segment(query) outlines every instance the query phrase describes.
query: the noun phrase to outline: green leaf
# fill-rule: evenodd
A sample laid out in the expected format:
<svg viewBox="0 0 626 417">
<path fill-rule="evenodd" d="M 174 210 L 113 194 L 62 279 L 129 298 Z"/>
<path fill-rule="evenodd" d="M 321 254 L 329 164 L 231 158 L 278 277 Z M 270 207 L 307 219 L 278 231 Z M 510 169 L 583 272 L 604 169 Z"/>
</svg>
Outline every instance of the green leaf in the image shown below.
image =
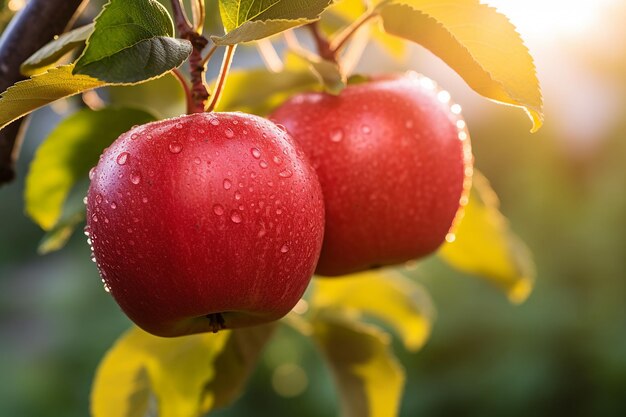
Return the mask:
<svg viewBox="0 0 626 417">
<path fill-rule="evenodd" d="M 36 52 L 23 63 L 20 68 L 23 75 L 30 76 L 42 72 L 55 63 L 67 53 L 76 48 L 83 45 L 94 29 L 93 23 L 80 27 L 61 35 L 47 44 Z"/>
<path fill-rule="evenodd" d="M 346 320 L 333 316 L 318 315 L 313 322 L 314 337 L 328 361 L 339 390 L 342 410 L 341 415 L 345 417 L 397 417 L 405 379 L 404 371 L 390 349 L 390 339 L 387 334 L 373 326 Z"/>
<path fill-rule="evenodd" d="M 442 2 L 438 0 L 386 0 L 379 5 L 379 12 L 386 32 L 420 44 L 442 59 L 453 69 L 478 93 L 497 102 L 524 108 L 533 122 L 532 132 L 538 130 L 543 122 L 542 97 L 533 60 L 515 28 L 504 15 L 498 13 L 495 9 L 476 0 L 461 0 L 453 2 Z"/>
<path fill-rule="evenodd" d="M 162 338 L 151 335 L 137 328 L 133 328 L 120 338 L 99 365 L 92 388 L 91 399 L 91 412 L 93 417 L 143 417 L 147 415 L 157 415 L 161 417 L 199 417 L 220 405 L 225 405 L 233 400 L 243 387 L 257 361 L 259 354 L 274 330 L 274 324 L 266 326 L 258 326 L 249 329 L 200 334 L 176 338 Z"/>
<path fill-rule="evenodd" d="M 279 33 L 288 29 L 306 24 L 319 19 L 320 15 L 334 0 L 316 0 L 304 1 L 282 0 L 220 0 L 220 12 L 226 35 L 219 37 L 213 36 L 212 40 L 219 45 L 230 45 L 257 40 Z"/>
<path fill-rule="evenodd" d="M 79 179 L 86 177 L 90 168 L 96 164 L 103 149 L 111 144 L 118 136 L 127 131 L 134 125 L 143 124 L 155 120 L 153 116 L 144 111 L 130 108 L 107 108 L 96 111 L 85 109 L 77 112 L 60 123 L 37 150 L 26 179 L 25 196 L 25 204 L 28 215 L 44 229 L 49 230 L 55 225 L 61 215 L 64 203 L 71 189 Z"/>
<path fill-rule="evenodd" d="M 315 76 L 306 68 L 297 68 L 291 69 L 287 68 L 282 73 L 274 73 L 265 69 L 239 70 L 232 71 L 228 78 L 228 88 L 224 90 L 216 111 L 241 111 L 264 116 L 292 95 L 298 92 L 311 90 L 317 87 L 319 83 Z"/>
<path fill-rule="evenodd" d="M 400 274 L 390 269 L 363 272 L 334 279 L 319 278 L 314 281 L 315 285 L 311 301 L 311 307 L 321 311 L 338 311 L 348 316 L 358 318 L 362 316 L 370 316 L 381 320 L 390 326 L 401 336 L 406 348 L 415 351 L 421 348 L 430 335 L 431 325 L 434 315 L 434 309 L 428 293 L 416 284 Z"/>
<path fill-rule="evenodd" d="M 29 113 L 54 101 L 105 85 L 105 83 L 89 76 L 83 75 L 72 75 L 73 64 L 52 69 L 44 73 L 33 76 L 27 80 L 21 81 L 10 87 L 0 95 L 0 130 L 13 121 Z"/>
<path fill-rule="evenodd" d="M 87 46 L 83 54 L 76 63 L 74 74 L 85 74 L 109 83 L 135 83 L 157 77 L 181 65 L 193 50 L 190 41 L 173 38 L 174 28 L 172 20 L 164 7 L 154 0 L 137 0 L 133 1 L 111 0 L 95 20 L 95 30 L 87 41 Z"/>
<path fill-rule="evenodd" d="M 62 219 L 47 233 L 43 237 L 38 246 L 37 251 L 40 255 L 44 255 L 59 250 L 64 247 L 76 228 L 85 218 L 85 209 L 75 212 L 66 219 Z"/>
<path fill-rule="evenodd" d="M 499 202 L 488 182 L 481 174 L 475 171 L 472 189 L 468 204 L 464 211 L 464 216 L 455 233 L 455 240 L 451 243 L 447 243 L 440 249 L 439 254 L 447 263 L 461 271 L 483 277 L 506 292 L 510 300 L 515 303 L 520 303 L 526 300 L 532 290 L 535 278 L 535 270 L 530 252 L 523 243 L 509 228 L 507 220 L 498 210 Z"/>
</svg>

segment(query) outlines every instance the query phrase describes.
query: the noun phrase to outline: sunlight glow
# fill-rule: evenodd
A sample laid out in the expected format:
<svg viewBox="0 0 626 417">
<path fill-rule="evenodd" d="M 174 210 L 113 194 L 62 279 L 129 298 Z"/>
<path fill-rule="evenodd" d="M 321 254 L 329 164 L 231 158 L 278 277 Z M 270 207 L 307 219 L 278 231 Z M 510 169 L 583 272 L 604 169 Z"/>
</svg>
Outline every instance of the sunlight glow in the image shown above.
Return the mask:
<svg viewBox="0 0 626 417">
<path fill-rule="evenodd" d="M 582 35 L 591 33 L 597 26 L 603 13 L 608 7 L 616 4 L 619 0 L 487 0 L 483 2 L 497 8 L 501 12 L 508 16 L 521 33 L 523 37 L 568 36 Z"/>
</svg>

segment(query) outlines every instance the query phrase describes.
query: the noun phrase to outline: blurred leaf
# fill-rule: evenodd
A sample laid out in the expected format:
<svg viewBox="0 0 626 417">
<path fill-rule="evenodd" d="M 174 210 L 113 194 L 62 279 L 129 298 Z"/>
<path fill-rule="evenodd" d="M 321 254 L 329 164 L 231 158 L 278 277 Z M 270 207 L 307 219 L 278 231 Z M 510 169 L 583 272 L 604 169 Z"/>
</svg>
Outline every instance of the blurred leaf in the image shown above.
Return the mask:
<svg viewBox="0 0 626 417">
<path fill-rule="evenodd" d="M 368 10 L 363 0 L 344 0 L 333 3 L 328 9 L 327 12 L 322 20 L 322 24 L 330 30 L 334 32 L 345 27 L 357 19 Z M 389 35 L 378 27 L 378 25 L 373 25 L 371 33 L 371 38 L 382 45 L 385 52 L 389 53 L 393 59 L 400 59 L 405 56 L 407 48 L 404 41 L 396 37 Z"/>
<path fill-rule="evenodd" d="M 465 80 L 471 88 L 486 97 L 502 103 L 524 108 L 533 122 L 532 132 L 538 130 L 543 122 L 542 97 L 533 60 L 515 28 L 504 15 L 498 13 L 495 9 L 476 0 L 464 0 L 453 2 L 443 2 L 436 0 L 389 0 L 380 2 L 379 9 L 385 31 L 389 33 L 415 42 L 425 47 L 443 60 Z"/>
<path fill-rule="evenodd" d="M 220 12 L 223 24 L 227 34 L 221 37 L 213 36 L 212 40 L 219 45 L 229 45 L 258 40 L 281 32 L 294 27 L 303 25 L 319 19 L 320 14 L 331 4 L 333 0 L 292 1 L 288 0 L 220 0 Z"/>
<path fill-rule="evenodd" d="M 342 410 L 341 415 L 345 417 L 397 417 L 405 379 L 404 371 L 390 349 L 390 338 L 386 333 L 373 326 L 342 319 L 337 316 L 317 315 L 313 322 L 314 337 L 328 360 L 339 390 Z"/>
<path fill-rule="evenodd" d="M 25 204 L 28 215 L 44 229 L 49 230 L 55 225 L 62 212 L 63 204 L 70 190 L 79 179 L 87 176 L 88 170 L 97 163 L 102 150 L 111 144 L 118 136 L 127 131 L 134 125 L 143 124 L 155 120 L 153 116 L 144 111 L 130 108 L 106 108 L 98 111 L 87 109 L 81 110 L 64 120 L 54 129 L 38 149 L 33 160 L 26 180 L 25 195 Z"/>
<path fill-rule="evenodd" d="M 357 318 L 363 315 L 373 317 L 383 321 L 394 329 L 401 337 L 406 348 L 413 351 L 420 349 L 429 337 L 434 313 L 434 309 L 427 292 L 410 280 L 390 269 L 369 271 L 337 278 L 316 278 L 311 303 L 312 308 L 321 310 L 339 311 L 348 316 L 353 316 Z"/>
<path fill-rule="evenodd" d="M 509 228 L 507 220 L 498 210 L 499 202 L 488 182 L 481 174 L 474 171 L 473 187 L 463 219 L 455 232 L 456 238 L 453 243 L 446 243 L 439 251 L 440 256 L 452 266 L 464 272 L 481 276 L 488 280 L 506 292 L 511 302 L 518 303 L 524 302 L 532 290 L 535 277 L 534 267 L 531 254 L 523 243 Z"/>
<path fill-rule="evenodd" d="M 184 92 L 179 82 L 172 73 L 165 74 L 165 76 L 139 84 L 130 86 L 111 86 L 106 88 L 109 100 L 114 106 L 125 106 L 143 109 L 155 115 L 159 119 L 168 118 L 178 116 L 186 112 L 186 104 Z"/>
<path fill-rule="evenodd" d="M 47 233 L 43 237 L 38 246 L 37 252 L 41 255 L 44 255 L 59 250 L 64 247 L 76 228 L 85 218 L 85 211 L 84 209 L 74 213 L 66 219 L 62 219 Z"/>
<path fill-rule="evenodd" d="M 199 417 L 218 406 L 226 405 L 238 395 L 256 363 L 262 349 L 272 333 L 274 325 L 268 325 L 239 330 L 200 334 L 175 338 L 162 338 L 151 335 L 137 328 L 132 329 L 122 336 L 105 356 L 97 370 L 91 393 L 91 412 L 93 417 L 144 417 L 152 406 L 152 415 L 163 417 Z"/>
<path fill-rule="evenodd" d="M 286 68 L 282 73 L 274 73 L 265 69 L 237 70 L 230 72 L 228 79 L 228 88 L 224 90 L 216 111 L 241 111 L 261 115 L 265 115 L 293 94 L 298 92 L 311 90 L 318 86 L 319 82 L 313 74 L 305 68 Z"/>
<path fill-rule="evenodd" d="M 79 46 L 83 45 L 94 29 L 93 23 L 77 28 L 61 35 L 41 48 L 30 57 L 20 66 L 21 73 L 27 76 L 42 72 L 48 67 L 56 62 L 67 53 Z"/>
<path fill-rule="evenodd" d="M 111 0 L 95 20 L 95 29 L 87 41 L 87 47 L 77 62 L 73 72 L 77 74 L 84 74 L 111 83 L 136 83 L 160 76 L 181 65 L 193 50 L 189 41 L 174 38 L 174 25 L 166 9 L 155 0 L 137 0 L 133 1 Z"/>
<path fill-rule="evenodd" d="M 0 95 L 0 130 L 13 121 L 39 108 L 59 99 L 105 85 L 105 83 L 89 76 L 72 74 L 73 65 L 67 65 L 52 69 L 44 73 L 33 76 L 27 80 L 21 81 L 10 87 Z"/>
</svg>

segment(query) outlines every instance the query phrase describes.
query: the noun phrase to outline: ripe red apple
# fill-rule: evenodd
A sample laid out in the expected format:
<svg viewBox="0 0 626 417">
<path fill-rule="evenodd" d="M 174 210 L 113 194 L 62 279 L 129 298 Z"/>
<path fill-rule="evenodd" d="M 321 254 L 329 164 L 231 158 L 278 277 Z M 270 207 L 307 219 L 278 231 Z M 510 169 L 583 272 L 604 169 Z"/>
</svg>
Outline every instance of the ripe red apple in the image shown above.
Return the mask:
<svg viewBox="0 0 626 417">
<path fill-rule="evenodd" d="M 206 113 L 179 117 L 136 127 L 120 136 L 103 154 L 91 177 L 87 206 L 87 226 L 95 259 L 105 286 L 128 316 L 147 332 L 162 336 L 173 336 L 260 324 L 281 318 L 298 302 L 309 282 L 318 259 L 323 238 L 324 218 L 323 197 L 315 171 L 288 134 L 266 119 L 241 113 Z"/>
<path fill-rule="evenodd" d="M 321 275 L 341 275 L 377 266 L 394 264 L 422 257 L 436 250 L 445 239 L 462 204 L 466 202 L 471 180 L 472 160 L 469 138 L 458 105 L 451 106 L 449 93 L 439 89 L 432 80 L 412 72 L 401 76 L 385 77 L 346 87 L 337 97 L 326 93 L 306 93 L 295 96 L 279 107 L 270 118 L 283 125 L 302 147 L 317 171 L 324 195 L 326 211 L 326 222 L 323 248 L 316 272 Z"/>
</svg>

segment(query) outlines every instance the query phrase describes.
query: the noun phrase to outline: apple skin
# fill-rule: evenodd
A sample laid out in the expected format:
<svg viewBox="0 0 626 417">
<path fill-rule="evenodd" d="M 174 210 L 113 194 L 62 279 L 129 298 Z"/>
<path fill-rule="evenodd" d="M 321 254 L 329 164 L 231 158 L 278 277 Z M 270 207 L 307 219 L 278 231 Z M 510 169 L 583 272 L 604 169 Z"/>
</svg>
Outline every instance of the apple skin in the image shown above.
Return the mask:
<svg viewBox="0 0 626 417">
<path fill-rule="evenodd" d="M 291 310 L 303 294 L 312 276 L 321 248 L 324 226 L 323 197 L 315 171 L 294 141 L 285 131 L 266 119 L 241 113 L 205 113 L 188 115 L 136 127 L 120 136 L 103 154 L 92 173 L 87 202 L 87 228 L 94 256 L 106 290 L 110 292 L 126 314 L 139 326 L 152 334 L 168 337 L 255 325 L 279 319 Z"/>
<path fill-rule="evenodd" d="M 439 89 L 432 80 L 414 73 L 400 75 L 382 76 L 361 84 L 349 85 L 336 96 L 325 93 L 305 93 L 294 96 L 273 112 L 270 119 L 284 126 L 302 147 L 317 171 L 325 199 L 326 221 L 324 242 L 316 273 L 325 276 L 342 275 L 379 266 L 396 264 L 423 257 L 433 252 L 442 244 L 456 219 L 462 217 L 460 206 L 466 203 L 471 181 L 473 158 L 468 134 L 458 106 L 451 109 L 448 93 Z"/>
</svg>

